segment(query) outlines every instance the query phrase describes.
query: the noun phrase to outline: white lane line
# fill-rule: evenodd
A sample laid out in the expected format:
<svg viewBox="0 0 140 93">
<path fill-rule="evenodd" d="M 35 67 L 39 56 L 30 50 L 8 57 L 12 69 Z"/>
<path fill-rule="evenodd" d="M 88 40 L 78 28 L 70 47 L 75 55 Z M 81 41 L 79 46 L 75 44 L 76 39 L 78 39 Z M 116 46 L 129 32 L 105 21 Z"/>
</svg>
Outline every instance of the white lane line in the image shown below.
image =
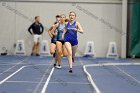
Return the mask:
<svg viewBox="0 0 140 93">
<path fill-rule="evenodd" d="M 27 67 L 38 66 L 50 66 L 50 64 L 34 64 L 30 63 L 32 64 L 27 64 Z M 70 65 L 61 65 L 64 67 L 68 67 Z M 82 66 L 80 65 L 72 65 L 75 66 Z"/>
<path fill-rule="evenodd" d="M 2 64 L 4 63 L 0 63 L 0 66 L 7 65 L 17 65 L 19 63 L 10 63 L 4 64 L 6 63 Z M 21 63 L 21 65 L 26 65 L 26 63 Z"/>
<path fill-rule="evenodd" d="M 0 73 L 0 76 L 5 73 L 14 68 L 18 65 L 22 63 L 23 62 L 29 58 L 27 58 L 19 62 L 15 65 L 11 67 L 4 71 L 5 72 Z"/>
<path fill-rule="evenodd" d="M 79 61 L 82 66 L 84 65 L 84 64 L 79 57 Z"/>
<path fill-rule="evenodd" d="M 28 81 L 5 81 L 8 83 L 29 83 L 34 84 L 35 82 L 35 84 L 40 82 Z M 45 82 L 42 82 L 42 84 L 45 84 Z"/>
<path fill-rule="evenodd" d="M 89 85 L 91 83 L 86 83 L 82 82 L 84 83 L 78 82 L 67 82 L 63 81 L 65 82 L 48 82 L 51 84 L 68 84 L 81 85 Z"/>
<path fill-rule="evenodd" d="M 50 64 L 31 64 L 33 63 L 29 64 L 28 63 L 27 67 L 38 66 L 50 66 Z"/>
<path fill-rule="evenodd" d="M 82 82 L 84 83 L 80 82 L 67 82 L 63 81 L 61 82 L 48 82 L 51 84 L 68 84 L 81 85 L 89 85 L 91 83 Z M 27 83 L 36 84 L 40 82 L 30 81 L 6 81 L 4 82 L 11 83 Z M 45 84 L 47 82 L 42 82 L 42 84 Z"/>
<path fill-rule="evenodd" d="M 45 93 L 49 82 L 51 78 L 55 68 L 53 67 L 48 78 L 47 79 L 45 84 L 41 92 L 41 93 Z"/>
<path fill-rule="evenodd" d="M 0 82 L 0 86 L 2 84 L 10 78 L 16 74 L 24 68 L 26 67 L 24 66 L 22 66 L 22 67 L 10 75 L 6 78 L 1 81 Z"/>
<path fill-rule="evenodd" d="M 115 66 L 113 65 L 118 66 L 123 66 L 136 65 L 140 65 L 140 63 L 102 63 L 100 64 L 92 64 L 86 65 L 84 66 L 89 67 L 98 66 L 96 67 L 101 66 Z"/>
<path fill-rule="evenodd" d="M 52 60 L 50 65 L 49 66 L 45 71 L 45 72 L 42 77 L 40 81 L 37 85 L 34 91 L 33 92 L 33 93 L 37 93 L 38 90 L 41 84 L 46 76 L 47 72 L 48 74 L 49 69 L 53 63 L 53 60 Z"/>
<path fill-rule="evenodd" d="M 86 69 L 88 67 L 94 67 L 107 66 L 117 66 L 115 67 L 119 66 L 123 66 L 136 65 L 140 65 L 140 63 L 102 63 L 100 64 L 94 64 L 84 65 L 83 68 L 85 73 L 87 74 L 88 78 L 88 79 L 91 83 L 93 87 L 94 88 L 96 93 L 101 93 L 95 82 L 93 80 L 91 76 Z M 118 69 L 122 72 L 136 81 L 136 82 L 140 83 L 140 81 L 139 81 L 130 75 L 119 68 Z"/>
<path fill-rule="evenodd" d="M 131 78 L 135 81 L 140 84 L 140 81 L 135 78 L 120 68 L 116 66 L 115 65 L 116 68 L 127 76 Z"/>
<path fill-rule="evenodd" d="M 101 93 L 101 92 L 92 78 L 90 74 L 86 69 L 86 66 L 83 66 L 84 72 L 86 73 L 87 77 L 90 82 L 92 86 L 95 90 L 95 93 Z"/>
<path fill-rule="evenodd" d="M 93 88 L 95 93 L 101 93 L 101 92 L 92 78 L 89 72 L 86 70 L 86 66 L 84 64 L 80 59 L 79 57 L 79 60 L 81 64 L 83 67 L 83 69 L 85 73 L 87 76 L 87 77 Z"/>
</svg>

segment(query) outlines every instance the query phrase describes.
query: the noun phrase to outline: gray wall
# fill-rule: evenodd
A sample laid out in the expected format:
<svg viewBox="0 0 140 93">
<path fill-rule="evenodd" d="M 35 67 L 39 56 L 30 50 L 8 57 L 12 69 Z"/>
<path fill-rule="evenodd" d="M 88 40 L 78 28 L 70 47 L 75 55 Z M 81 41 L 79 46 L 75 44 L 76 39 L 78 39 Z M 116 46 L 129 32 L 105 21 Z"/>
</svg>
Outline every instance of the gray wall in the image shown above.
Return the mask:
<svg viewBox="0 0 140 93">
<path fill-rule="evenodd" d="M 78 50 L 77 55 L 81 55 L 84 53 L 85 47 L 87 41 L 94 41 L 95 45 L 95 49 L 97 57 L 105 57 L 107 52 L 108 47 L 108 43 L 111 41 L 115 41 L 117 43 L 117 47 L 119 55 L 121 54 L 121 41 L 122 11 L 122 7 L 121 3 L 69 3 L 61 3 L 57 2 L 57 3 L 52 2 L 46 3 L 48 2 L 0 2 L 0 32 L 1 30 L 0 39 L 0 52 L 2 51 L 1 49 L 2 47 L 6 47 L 10 52 L 9 54 L 13 54 L 14 52 L 14 46 L 13 48 L 14 42 L 15 44 L 18 39 L 23 39 L 25 42 L 26 53 L 28 56 L 31 52 L 32 44 L 32 37 L 27 31 L 28 27 L 32 24 L 34 16 L 38 15 L 41 17 L 41 21 L 42 23 L 45 27 L 46 28 L 44 33 L 43 34 L 43 39 L 47 39 L 50 43 L 50 39 L 47 33 L 47 28 L 48 28 L 52 25 L 55 20 L 55 15 L 58 14 L 66 14 L 67 18 L 68 16 L 68 12 L 72 10 L 76 12 L 77 14 L 77 19 L 81 24 L 85 32 L 84 34 L 78 34 L 79 38 L 79 46 Z"/>
</svg>

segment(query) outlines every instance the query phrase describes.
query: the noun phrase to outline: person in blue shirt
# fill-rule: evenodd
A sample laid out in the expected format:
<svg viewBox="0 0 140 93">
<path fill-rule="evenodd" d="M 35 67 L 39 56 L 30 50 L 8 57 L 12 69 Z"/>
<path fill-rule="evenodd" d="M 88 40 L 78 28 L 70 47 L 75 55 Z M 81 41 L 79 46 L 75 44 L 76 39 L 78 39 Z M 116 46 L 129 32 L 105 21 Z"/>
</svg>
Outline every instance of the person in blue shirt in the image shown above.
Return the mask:
<svg viewBox="0 0 140 93">
<path fill-rule="evenodd" d="M 63 46 L 64 42 L 64 39 L 63 41 L 62 35 L 65 29 L 66 25 L 65 23 L 66 17 L 64 14 L 62 14 L 60 19 L 60 23 L 55 24 L 54 28 L 52 29 L 52 33 L 57 36 L 56 47 L 57 54 L 58 66 L 55 66 L 60 69 L 61 67 L 61 63 L 62 55 L 65 56 L 67 56 L 67 51 L 64 45 Z M 55 34 L 55 30 L 57 30 L 57 34 Z"/>
<path fill-rule="evenodd" d="M 70 67 L 69 72 L 72 73 L 72 64 L 74 60 L 75 55 L 78 45 L 77 32 L 83 33 L 83 29 L 80 24 L 80 23 L 76 21 L 76 13 L 73 11 L 72 10 L 69 14 L 69 22 L 66 23 L 66 29 L 65 29 L 62 37 L 64 38 L 64 43 L 68 53 L 68 54 L 67 58 L 68 56 L 69 67 L 69 69 Z"/>
<path fill-rule="evenodd" d="M 32 36 L 33 34 L 34 41 L 33 48 L 32 46 L 32 51 L 31 55 L 35 55 L 34 54 L 37 56 L 40 56 L 40 45 L 41 39 L 44 29 L 43 25 L 40 23 L 40 17 L 38 16 L 35 17 L 35 21 L 28 29 L 29 32 Z"/>
</svg>

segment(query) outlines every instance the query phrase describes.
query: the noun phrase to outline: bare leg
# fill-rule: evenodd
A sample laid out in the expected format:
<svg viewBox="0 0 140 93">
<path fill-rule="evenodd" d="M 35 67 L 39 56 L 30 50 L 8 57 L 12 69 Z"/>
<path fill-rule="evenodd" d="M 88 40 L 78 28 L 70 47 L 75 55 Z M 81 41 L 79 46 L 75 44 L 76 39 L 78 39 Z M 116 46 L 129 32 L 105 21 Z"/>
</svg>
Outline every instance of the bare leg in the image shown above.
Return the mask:
<svg viewBox="0 0 140 93">
<path fill-rule="evenodd" d="M 55 68 L 58 61 L 57 58 L 58 60 L 57 56 L 58 54 L 56 49 L 54 58 L 55 60 L 54 66 Z"/>
<path fill-rule="evenodd" d="M 36 54 L 38 54 L 39 56 L 40 50 L 40 44 L 39 41 L 36 45 Z"/>
<path fill-rule="evenodd" d="M 68 56 L 68 53 L 66 48 L 64 44 L 63 46 L 63 56 Z"/>
<path fill-rule="evenodd" d="M 72 59 L 74 63 L 75 54 L 77 50 L 78 46 L 79 45 L 74 45 L 76 46 L 72 46 Z"/>
<path fill-rule="evenodd" d="M 65 42 L 65 46 L 67 50 L 68 54 L 68 61 L 70 69 L 72 69 L 72 47 L 70 43 L 69 42 Z M 68 71 L 71 72 L 73 71 Z"/>
<path fill-rule="evenodd" d="M 56 67 L 57 61 L 57 55 L 56 51 L 57 53 L 56 48 L 56 44 L 52 43 L 50 45 L 50 54 L 53 55 L 53 56 L 55 60 L 54 67 Z"/>
<path fill-rule="evenodd" d="M 56 44 L 52 43 L 50 45 L 50 53 L 53 55 L 56 51 Z"/>
<path fill-rule="evenodd" d="M 34 42 L 32 49 L 32 54 L 31 55 L 35 54 L 36 52 L 36 43 Z"/>
<path fill-rule="evenodd" d="M 58 65 L 61 65 L 61 61 L 62 57 L 61 58 L 62 52 L 62 43 L 59 41 L 56 42 L 57 51 L 57 55 Z"/>
</svg>

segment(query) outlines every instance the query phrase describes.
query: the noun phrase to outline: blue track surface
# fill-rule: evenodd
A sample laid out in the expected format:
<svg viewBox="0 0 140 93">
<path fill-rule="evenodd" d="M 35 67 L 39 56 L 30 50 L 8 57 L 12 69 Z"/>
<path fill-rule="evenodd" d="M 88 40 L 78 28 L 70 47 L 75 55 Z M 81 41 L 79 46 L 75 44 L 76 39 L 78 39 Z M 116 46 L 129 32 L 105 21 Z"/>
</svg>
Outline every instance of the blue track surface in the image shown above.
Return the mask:
<svg viewBox="0 0 140 93">
<path fill-rule="evenodd" d="M 0 56 L 0 93 L 41 93 L 46 82 L 50 75 L 50 73 L 53 67 L 53 59 L 52 57 L 48 57 L 42 56 L 38 57 L 32 56 L 33 57 L 6 56 Z M 79 57 L 75 59 L 75 61 L 73 69 L 74 73 L 69 73 L 68 63 L 66 58 L 63 58 L 62 63 L 62 69 L 54 69 L 54 71 L 51 76 L 45 93 L 94 93 L 94 89 L 91 85 L 91 84 L 88 80 L 86 75 L 83 69 L 83 65 L 91 64 L 110 63 L 118 63 L 137 62 L 140 60 L 124 59 L 120 59 L 116 60 L 112 59 L 100 58 L 95 59 L 91 58 L 81 58 Z M 96 84 L 102 93 L 140 93 L 140 75 L 139 73 L 140 69 L 140 65 L 130 66 L 132 65 L 128 66 L 124 66 L 104 66 L 88 67 L 86 68 L 87 70 L 91 75 Z"/>
<path fill-rule="evenodd" d="M 110 66 L 94 67 L 88 67 L 87 69 L 89 73 L 90 73 L 93 78 L 93 79 L 98 87 L 100 89 L 101 93 L 140 93 L 140 75 L 139 73 L 140 69 L 140 65 L 138 66 Z"/>
</svg>

